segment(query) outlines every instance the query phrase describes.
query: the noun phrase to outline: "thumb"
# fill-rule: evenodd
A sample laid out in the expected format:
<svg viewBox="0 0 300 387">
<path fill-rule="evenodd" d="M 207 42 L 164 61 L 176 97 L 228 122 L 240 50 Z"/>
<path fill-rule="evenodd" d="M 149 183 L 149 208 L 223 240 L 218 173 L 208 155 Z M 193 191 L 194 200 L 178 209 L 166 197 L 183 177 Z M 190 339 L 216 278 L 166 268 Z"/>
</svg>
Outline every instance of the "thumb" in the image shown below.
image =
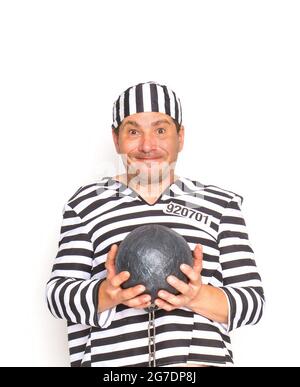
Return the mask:
<svg viewBox="0 0 300 387">
<path fill-rule="evenodd" d="M 194 255 L 194 270 L 195 270 L 200 273 L 202 269 L 203 253 L 203 248 L 201 244 L 197 244 L 195 247 L 193 255 Z"/>
<path fill-rule="evenodd" d="M 107 259 L 105 263 L 105 267 L 107 270 L 107 278 L 111 278 L 112 277 L 116 274 L 115 267 L 115 260 L 118 248 L 118 246 L 117 244 L 113 244 L 111 247 L 111 248 L 107 255 Z"/>
</svg>

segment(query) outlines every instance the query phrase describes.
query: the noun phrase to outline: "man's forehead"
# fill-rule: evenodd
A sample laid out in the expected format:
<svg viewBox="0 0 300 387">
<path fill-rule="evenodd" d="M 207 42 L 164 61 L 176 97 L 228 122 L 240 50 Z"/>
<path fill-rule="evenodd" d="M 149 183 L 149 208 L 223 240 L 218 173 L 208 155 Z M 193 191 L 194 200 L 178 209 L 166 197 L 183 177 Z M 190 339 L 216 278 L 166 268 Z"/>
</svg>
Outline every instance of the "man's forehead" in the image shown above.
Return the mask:
<svg viewBox="0 0 300 387">
<path fill-rule="evenodd" d="M 125 126 L 127 124 L 136 125 L 134 126 L 139 126 L 146 123 L 151 125 L 164 124 L 162 123 L 169 124 L 173 124 L 173 122 L 172 118 L 168 115 L 163 113 L 157 112 L 142 112 L 140 113 L 136 113 L 125 118 L 122 123 L 122 126 Z"/>
</svg>

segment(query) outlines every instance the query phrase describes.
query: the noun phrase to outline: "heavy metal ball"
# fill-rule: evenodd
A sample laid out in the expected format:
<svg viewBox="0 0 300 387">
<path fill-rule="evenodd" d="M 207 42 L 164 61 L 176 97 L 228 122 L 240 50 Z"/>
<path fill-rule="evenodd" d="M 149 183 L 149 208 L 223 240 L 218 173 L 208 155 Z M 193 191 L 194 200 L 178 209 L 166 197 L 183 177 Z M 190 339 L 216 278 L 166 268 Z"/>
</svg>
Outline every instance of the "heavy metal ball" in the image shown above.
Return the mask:
<svg viewBox="0 0 300 387">
<path fill-rule="evenodd" d="M 191 251 L 185 239 L 179 234 L 173 230 L 165 226 L 154 224 L 148 224 L 138 227 L 130 232 L 120 244 L 117 253 L 115 265 L 116 265 L 116 272 L 127 271 L 131 274 L 128 280 L 122 284 L 122 288 L 128 288 L 140 284 L 144 285 L 146 289 L 144 293 L 150 294 L 152 303 L 157 296 L 158 290 L 163 289 L 173 294 L 178 294 L 178 291 L 167 282 L 166 278 L 170 275 L 176 276 L 179 279 L 187 283 L 188 279 L 180 269 L 180 265 L 183 263 L 193 266 L 193 260 Z"/>
</svg>

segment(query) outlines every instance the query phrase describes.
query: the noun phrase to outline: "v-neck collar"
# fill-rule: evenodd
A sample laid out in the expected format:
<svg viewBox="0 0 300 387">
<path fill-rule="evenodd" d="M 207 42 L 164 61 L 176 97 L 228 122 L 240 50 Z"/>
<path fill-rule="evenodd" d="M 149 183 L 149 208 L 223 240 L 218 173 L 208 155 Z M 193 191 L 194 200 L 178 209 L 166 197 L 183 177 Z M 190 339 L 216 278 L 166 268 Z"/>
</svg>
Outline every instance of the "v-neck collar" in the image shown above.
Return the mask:
<svg viewBox="0 0 300 387">
<path fill-rule="evenodd" d="M 175 179 L 173 183 L 172 183 L 168 186 L 165 189 L 155 201 L 154 203 L 150 203 L 146 201 L 143 197 L 132 188 L 126 184 L 121 181 L 116 179 L 113 177 L 109 177 L 109 180 L 112 182 L 118 183 L 120 184 L 119 188 L 122 187 L 129 191 L 129 196 L 132 196 L 137 198 L 147 205 L 149 206 L 153 206 L 159 202 L 162 198 L 165 195 L 169 192 L 170 192 L 172 187 L 177 184 L 181 181 L 181 177 L 180 176 L 176 179 Z M 171 196 L 174 196 L 174 192 L 173 195 Z"/>
</svg>

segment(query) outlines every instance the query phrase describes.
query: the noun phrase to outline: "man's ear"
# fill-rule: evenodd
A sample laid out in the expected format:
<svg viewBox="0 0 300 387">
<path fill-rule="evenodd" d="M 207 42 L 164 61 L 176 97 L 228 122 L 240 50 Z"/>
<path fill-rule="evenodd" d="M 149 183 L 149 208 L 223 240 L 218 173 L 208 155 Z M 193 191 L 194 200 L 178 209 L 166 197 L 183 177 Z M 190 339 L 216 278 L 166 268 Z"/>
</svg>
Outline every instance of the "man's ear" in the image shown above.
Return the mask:
<svg viewBox="0 0 300 387">
<path fill-rule="evenodd" d="M 119 138 L 118 133 L 117 135 L 114 129 L 115 128 L 112 128 L 112 134 L 115 147 L 118 154 L 120 153 L 119 140 Z"/>
<path fill-rule="evenodd" d="M 183 149 L 184 141 L 184 127 L 182 124 L 181 126 L 178 134 L 179 138 L 179 148 L 178 152 L 179 152 Z"/>
</svg>

